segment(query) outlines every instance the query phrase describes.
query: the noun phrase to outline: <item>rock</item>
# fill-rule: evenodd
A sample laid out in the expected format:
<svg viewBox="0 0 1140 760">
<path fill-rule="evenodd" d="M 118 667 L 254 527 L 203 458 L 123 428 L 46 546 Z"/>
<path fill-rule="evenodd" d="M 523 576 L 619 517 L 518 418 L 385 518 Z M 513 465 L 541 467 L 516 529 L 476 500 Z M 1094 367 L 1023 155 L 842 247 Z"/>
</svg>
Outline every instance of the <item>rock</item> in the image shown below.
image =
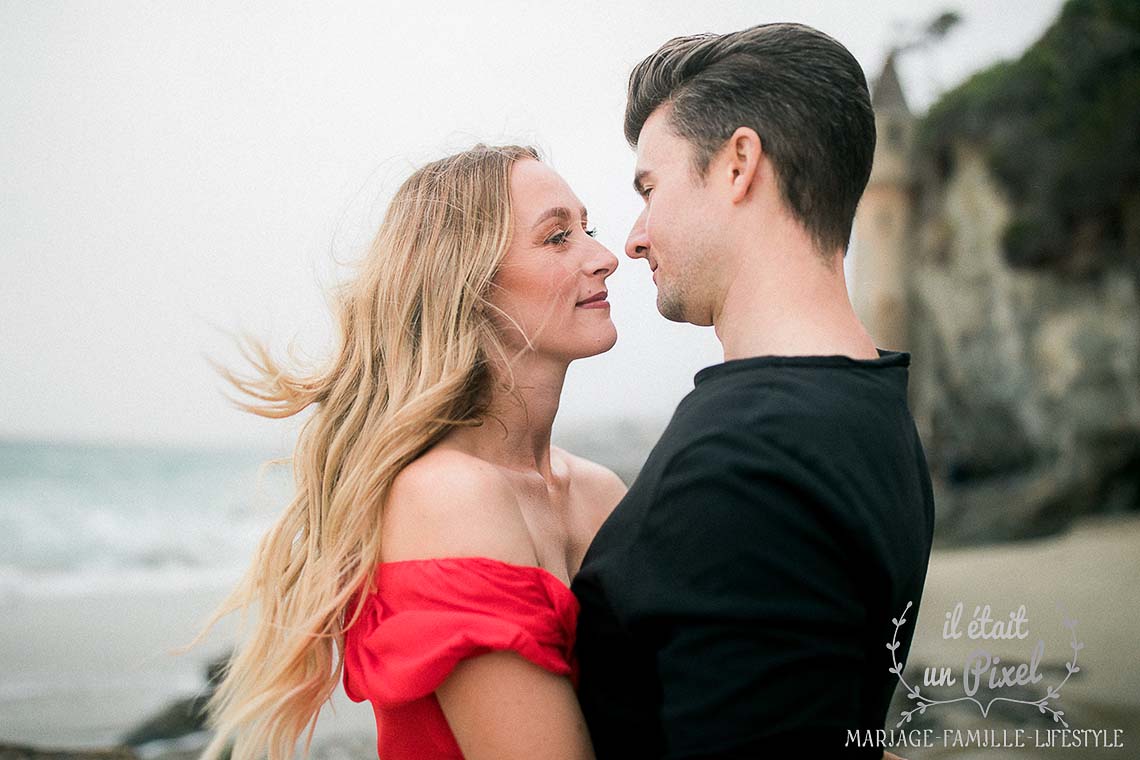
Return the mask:
<svg viewBox="0 0 1140 760">
<path fill-rule="evenodd" d="M 138 757 L 131 748 L 122 746 L 107 748 L 85 749 L 54 749 L 38 748 L 26 745 L 0 744 L 0 760 L 137 760 Z"/>
<path fill-rule="evenodd" d="M 879 347 L 910 351 L 910 405 L 925 445 L 936 493 L 936 543 L 942 546 L 1038 537 L 1061 531 L 1082 515 L 1140 510 L 1140 191 L 1135 178 L 1136 151 L 1114 152 L 1132 144 L 1136 96 L 1108 97 L 1129 81 L 1114 65 L 1138 72 L 1137 57 L 1121 55 L 1109 41 L 1135 46 L 1137 20 L 1127 3 L 1068 3 L 1053 27 L 1018 61 L 996 64 L 947 94 L 918 120 L 908 111 L 890 57 L 872 92 L 880 134 L 872 174 L 855 222 L 859 245 L 854 261 L 854 303 Z M 1083 98 L 1097 99 L 1098 109 L 1085 108 Z M 1064 75 L 1066 89 L 1058 90 L 1054 75 Z"/>
<path fill-rule="evenodd" d="M 202 733 L 206 727 L 205 722 L 205 707 L 222 677 L 229 659 L 227 655 L 208 663 L 206 674 L 207 683 L 202 692 L 194 696 L 175 701 L 159 713 L 146 720 L 124 736 L 121 742 L 125 745 L 137 748 L 157 742 L 167 742 L 183 737 Z"/>
<path fill-rule="evenodd" d="M 1079 279 L 1048 271 L 1010 268 L 1002 254 L 1000 233 L 1009 214 L 1007 197 L 986 168 L 982 154 L 967 144 L 956 147 L 953 174 L 924 188 L 924 208 L 917 218 L 919 244 L 910 278 L 911 407 L 921 428 L 937 490 L 938 540 L 943 545 L 1035 537 L 1059 531 L 1083 514 L 1140 509 L 1140 290 L 1132 272 L 1122 267 Z M 935 257 L 920 241 L 941 239 L 948 248 Z M 924 235 L 925 225 L 937 230 Z"/>
</svg>

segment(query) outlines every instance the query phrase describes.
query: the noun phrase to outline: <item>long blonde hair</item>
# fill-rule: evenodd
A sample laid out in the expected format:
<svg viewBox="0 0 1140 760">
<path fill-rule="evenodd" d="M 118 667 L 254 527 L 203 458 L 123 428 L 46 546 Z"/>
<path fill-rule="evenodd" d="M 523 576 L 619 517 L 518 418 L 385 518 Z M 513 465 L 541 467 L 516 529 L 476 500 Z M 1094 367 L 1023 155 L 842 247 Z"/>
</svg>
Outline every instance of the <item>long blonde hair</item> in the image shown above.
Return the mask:
<svg viewBox="0 0 1140 760">
<path fill-rule="evenodd" d="M 221 374 L 252 401 L 237 402 L 242 409 L 267 418 L 286 418 L 315 407 L 299 434 L 292 460 L 296 492 L 287 508 L 260 543 L 250 569 L 193 643 L 197 643 L 221 618 L 237 610 L 258 609 L 252 634 L 234 656 L 207 707 L 214 736 L 201 757 L 220 757 L 231 738 L 233 760 L 289 758 L 305 729 L 307 754 L 320 709 L 329 700 L 342 675 L 344 633 L 360 614 L 365 594 L 348 610 L 356 591 L 370 592 L 374 565 L 380 561 L 381 510 L 396 474 L 454 427 L 480 423 L 486 414 L 494 363 L 507 357 L 490 317 L 489 288 L 510 241 L 512 211 L 509 188 L 510 169 L 517 160 L 540 158 L 530 146 L 476 147 L 431 163 L 412 174 L 395 193 L 369 252 L 352 279 L 336 290 L 340 348 L 325 369 L 305 373 L 280 366 L 261 342 L 248 339 L 241 349 L 256 375 L 244 378 L 219 365 Z"/>
</svg>

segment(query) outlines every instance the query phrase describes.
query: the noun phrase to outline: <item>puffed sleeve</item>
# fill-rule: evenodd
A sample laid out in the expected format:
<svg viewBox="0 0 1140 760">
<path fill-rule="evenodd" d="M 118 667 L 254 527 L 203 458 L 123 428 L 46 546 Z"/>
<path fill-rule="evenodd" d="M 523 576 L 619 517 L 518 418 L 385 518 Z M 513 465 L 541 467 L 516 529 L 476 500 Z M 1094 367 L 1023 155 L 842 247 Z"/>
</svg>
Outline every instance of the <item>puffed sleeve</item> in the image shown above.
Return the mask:
<svg viewBox="0 0 1140 760">
<path fill-rule="evenodd" d="M 344 684 L 347 696 L 356 701 L 369 700 L 382 707 L 394 707 L 432 694 L 462 659 L 496 651 L 512 650 L 542 668 L 578 681 L 573 649 L 577 603 L 567 587 L 542 568 L 508 564 L 484 557 L 382 563 L 377 569 L 375 592 L 366 600 L 360 619 L 346 632 Z"/>
</svg>

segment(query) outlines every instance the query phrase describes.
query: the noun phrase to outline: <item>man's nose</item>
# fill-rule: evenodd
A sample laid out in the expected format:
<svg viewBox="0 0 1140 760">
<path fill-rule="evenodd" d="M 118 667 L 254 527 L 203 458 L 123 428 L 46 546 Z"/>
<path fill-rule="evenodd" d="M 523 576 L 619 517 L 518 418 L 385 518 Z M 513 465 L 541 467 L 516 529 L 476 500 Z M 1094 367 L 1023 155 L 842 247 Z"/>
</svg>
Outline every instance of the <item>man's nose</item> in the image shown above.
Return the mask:
<svg viewBox="0 0 1140 760">
<path fill-rule="evenodd" d="M 649 240 L 646 233 L 645 216 L 645 211 L 643 211 L 636 220 L 627 239 L 625 246 L 625 252 L 627 256 L 634 259 L 647 257 L 649 250 Z"/>
</svg>

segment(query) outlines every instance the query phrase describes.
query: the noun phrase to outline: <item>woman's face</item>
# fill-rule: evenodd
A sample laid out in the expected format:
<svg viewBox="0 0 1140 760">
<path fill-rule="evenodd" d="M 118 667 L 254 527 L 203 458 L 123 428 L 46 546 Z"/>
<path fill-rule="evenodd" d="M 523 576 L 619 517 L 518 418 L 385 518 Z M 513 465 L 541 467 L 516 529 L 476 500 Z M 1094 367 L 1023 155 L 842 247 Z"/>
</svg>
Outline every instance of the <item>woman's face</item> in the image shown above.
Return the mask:
<svg viewBox="0 0 1140 760">
<path fill-rule="evenodd" d="M 615 344 L 617 335 L 606 296 L 605 279 L 617 269 L 618 259 L 590 235 L 585 208 L 562 178 L 542 162 L 527 159 L 515 162 L 511 170 L 510 189 L 513 212 L 513 239 L 496 275 L 489 301 L 512 318 L 515 324 L 493 309 L 492 314 L 508 349 L 514 353 L 526 347 L 526 339 L 519 334 L 520 329 L 531 341 L 534 352 L 567 361 L 605 352 Z"/>
</svg>

